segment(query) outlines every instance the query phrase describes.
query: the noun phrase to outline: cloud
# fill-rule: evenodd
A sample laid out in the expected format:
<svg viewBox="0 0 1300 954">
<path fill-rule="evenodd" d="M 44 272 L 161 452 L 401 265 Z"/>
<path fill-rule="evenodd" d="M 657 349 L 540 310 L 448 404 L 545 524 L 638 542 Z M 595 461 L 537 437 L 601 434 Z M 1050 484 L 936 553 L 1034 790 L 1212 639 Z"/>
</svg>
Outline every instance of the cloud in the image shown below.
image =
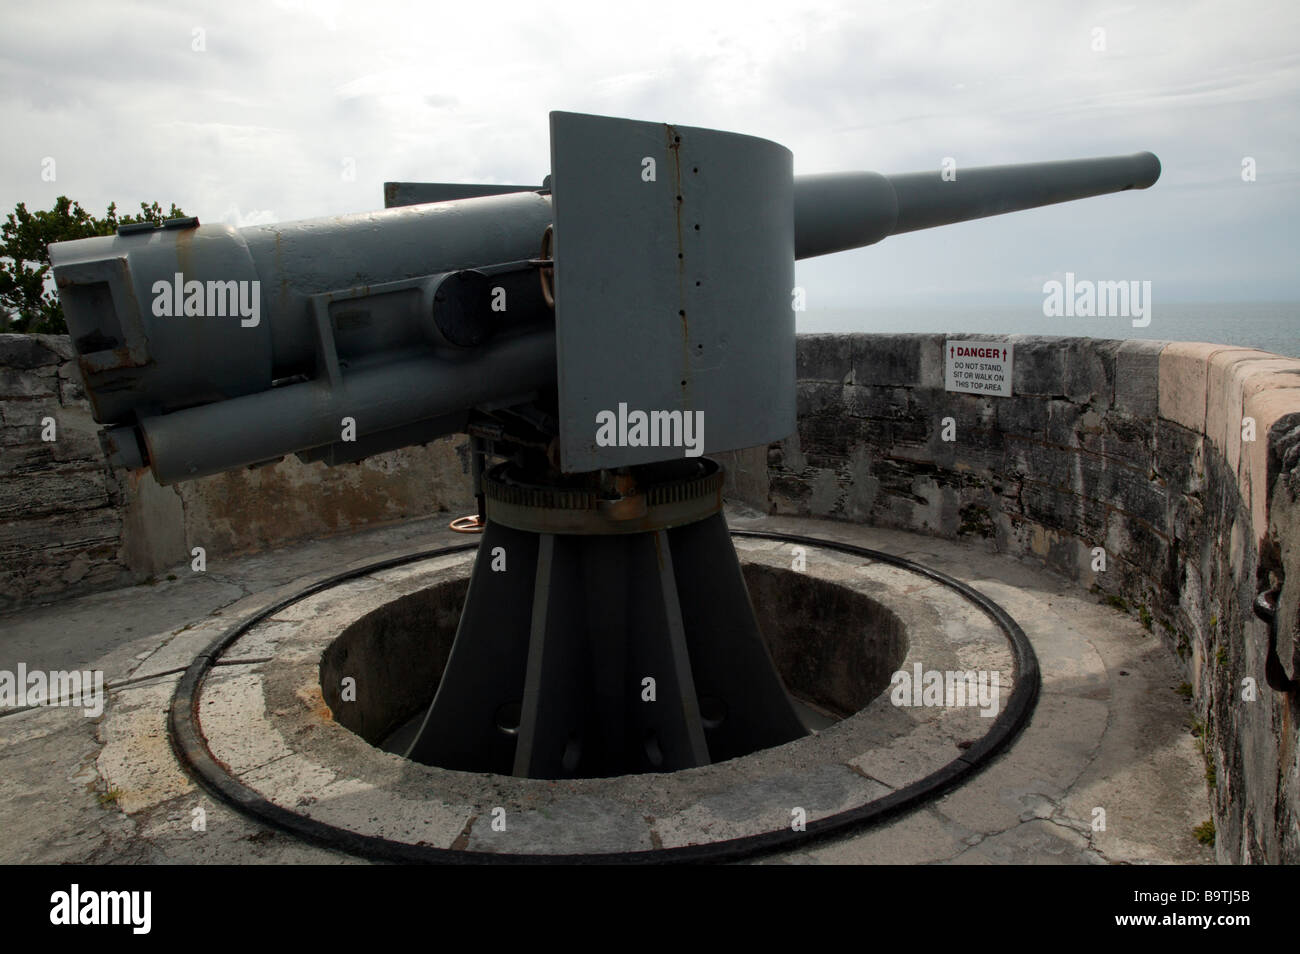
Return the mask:
<svg viewBox="0 0 1300 954">
<path fill-rule="evenodd" d="M 219 222 L 239 228 L 274 224 L 280 220 L 272 210 L 252 210 L 245 214 L 237 207 L 232 207 L 222 214 Z"/>
<path fill-rule="evenodd" d="M 1070 270 L 1130 277 L 1199 276 L 1197 288 L 1237 288 L 1235 276 L 1277 268 L 1276 282 L 1299 298 L 1293 223 L 1300 213 L 1294 157 L 1300 150 L 1300 56 L 1293 50 L 1300 10 L 1292 3 L 1215 0 L 1188 6 L 937 2 L 901 5 L 678 2 L 626 6 L 584 1 L 543 8 L 532 2 L 413 6 L 388 3 L 229 2 L 200 11 L 133 0 L 117 4 L 48 0 L 8 10 L 0 47 L 0 113 L 9 146 L 0 154 L 0 208 L 47 206 L 64 193 L 90 208 L 175 202 L 204 221 L 261 222 L 271 208 L 284 220 L 379 208 L 387 180 L 537 182 L 548 171 L 548 110 L 562 109 L 714 127 L 773 139 L 794 151 L 796 172 L 866 169 L 893 172 L 935 168 L 948 155 L 964 166 L 1152 150 L 1162 157 L 1165 175 L 1154 189 L 892 239 L 874 248 L 799 265 L 813 302 L 917 301 L 931 295 L 1018 293 L 1033 275 Z M 1241 182 L 1243 156 L 1258 160 L 1258 181 Z M 58 159 L 58 180 L 41 178 L 44 156 Z M 1224 246 L 1215 232 L 1253 238 Z M 1097 28 L 1105 30 L 1106 50 L 1092 49 Z"/>
</svg>

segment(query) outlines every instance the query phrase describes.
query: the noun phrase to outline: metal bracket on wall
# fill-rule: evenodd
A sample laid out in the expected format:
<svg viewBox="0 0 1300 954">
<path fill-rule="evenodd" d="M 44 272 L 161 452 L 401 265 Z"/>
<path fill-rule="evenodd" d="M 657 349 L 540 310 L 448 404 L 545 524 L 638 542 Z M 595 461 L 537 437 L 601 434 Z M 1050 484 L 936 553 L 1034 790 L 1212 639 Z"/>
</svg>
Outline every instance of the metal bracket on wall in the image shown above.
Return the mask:
<svg viewBox="0 0 1300 954">
<path fill-rule="evenodd" d="M 1265 676 L 1267 684 L 1276 691 L 1287 693 L 1295 693 L 1300 687 L 1300 682 L 1289 678 L 1281 664 L 1276 645 L 1277 629 L 1277 604 L 1281 589 L 1280 586 L 1258 594 L 1254 602 L 1254 611 L 1256 616 L 1268 625 L 1268 634 L 1265 667 Z"/>
</svg>

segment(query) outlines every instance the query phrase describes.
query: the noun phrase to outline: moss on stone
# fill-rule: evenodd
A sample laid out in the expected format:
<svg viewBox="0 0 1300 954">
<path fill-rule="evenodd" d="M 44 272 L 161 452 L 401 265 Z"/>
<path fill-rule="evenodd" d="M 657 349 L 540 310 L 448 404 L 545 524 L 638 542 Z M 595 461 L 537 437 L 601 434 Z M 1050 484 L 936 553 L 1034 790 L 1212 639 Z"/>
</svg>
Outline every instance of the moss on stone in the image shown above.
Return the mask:
<svg viewBox="0 0 1300 954">
<path fill-rule="evenodd" d="M 961 522 L 957 535 L 973 534 L 986 538 L 992 538 L 995 534 L 995 528 L 988 508 L 978 504 L 968 504 L 959 511 Z"/>
<path fill-rule="evenodd" d="M 1206 846 L 1214 846 L 1216 835 L 1215 826 L 1213 820 L 1208 820 L 1193 829 L 1193 833 L 1199 843 Z"/>
</svg>

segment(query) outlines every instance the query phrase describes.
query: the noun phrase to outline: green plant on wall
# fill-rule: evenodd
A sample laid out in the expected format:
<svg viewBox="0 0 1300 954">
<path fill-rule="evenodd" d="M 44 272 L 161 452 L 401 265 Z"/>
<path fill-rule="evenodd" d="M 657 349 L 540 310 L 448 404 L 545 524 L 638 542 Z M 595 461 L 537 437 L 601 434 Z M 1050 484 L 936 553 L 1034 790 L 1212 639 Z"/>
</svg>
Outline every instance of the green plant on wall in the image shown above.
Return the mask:
<svg viewBox="0 0 1300 954">
<path fill-rule="evenodd" d="M 1213 820 L 1208 820 L 1200 825 L 1193 829 L 1193 833 L 1199 843 L 1208 846 L 1213 846 L 1216 838 L 1216 832 Z"/>
<path fill-rule="evenodd" d="M 30 212 L 21 201 L 0 228 L 0 333 L 67 334 L 67 328 L 59 301 L 49 282 L 50 265 L 47 247 L 51 243 L 113 234 L 120 225 L 148 221 L 157 224 L 168 218 L 184 217 L 185 213 L 173 203 L 166 215 L 157 202 L 140 204 L 141 213 L 118 216 L 116 203 L 111 203 L 103 217 L 90 216 L 78 203 L 60 195 L 50 210 Z"/>
</svg>

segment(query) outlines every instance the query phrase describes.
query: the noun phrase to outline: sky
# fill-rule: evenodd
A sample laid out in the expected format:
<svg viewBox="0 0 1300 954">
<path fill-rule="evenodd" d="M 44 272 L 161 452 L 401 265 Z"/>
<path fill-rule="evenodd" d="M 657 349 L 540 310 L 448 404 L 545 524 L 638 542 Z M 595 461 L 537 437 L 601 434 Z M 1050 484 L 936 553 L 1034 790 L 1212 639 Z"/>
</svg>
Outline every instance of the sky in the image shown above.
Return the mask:
<svg viewBox="0 0 1300 954">
<path fill-rule="evenodd" d="M 0 210 L 47 208 L 62 194 L 100 215 L 111 201 L 132 210 L 143 200 L 178 205 L 204 222 L 253 225 L 382 208 L 384 181 L 539 183 L 548 170 L 548 111 L 564 110 L 721 129 L 772 139 L 793 151 L 795 172 L 937 170 L 947 157 L 964 167 L 1153 151 L 1164 169 L 1155 187 L 890 238 L 875 246 L 801 262 L 796 273 L 810 308 L 1024 305 L 1043 301 L 1043 283 L 1069 274 L 1096 281 L 1150 281 L 1152 301 L 1300 301 L 1300 122 L 1300 4 L 1285 2 L 828 2 L 491 3 L 275 2 L 4 2 L 0 52 Z"/>
</svg>

